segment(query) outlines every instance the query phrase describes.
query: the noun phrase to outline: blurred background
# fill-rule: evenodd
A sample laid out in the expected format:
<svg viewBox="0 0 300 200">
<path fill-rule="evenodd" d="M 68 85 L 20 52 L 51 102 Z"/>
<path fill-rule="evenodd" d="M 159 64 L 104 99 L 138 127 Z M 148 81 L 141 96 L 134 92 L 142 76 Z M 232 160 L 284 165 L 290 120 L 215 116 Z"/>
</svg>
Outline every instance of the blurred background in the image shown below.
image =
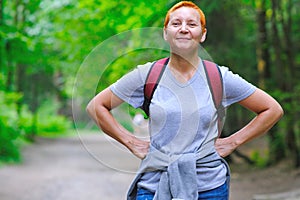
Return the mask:
<svg viewBox="0 0 300 200">
<path fill-rule="evenodd" d="M 91 51 L 98 45 L 112 37 L 129 30 L 150 27 L 162 27 L 166 11 L 178 1 L 168 0 L 153 0 L 149 1 L 135 0 L 128 1 L 80 0 L 0 0 L 0 159 L 2 163 L 13 163 L 22 162 L 22 146 L 34 144 L 38 137 L 68 137 L 74 135 L 75 130 L 96 129 L 89 121 L 84 111 L 87 100 L 137 65 L 160 58 L 165 52 L 158 50 L 135 50 L 121 56 L 106 66 L 99 66 L 99 69 L 105 67 L 98 81 L 91 83 L 96 87 L 87 91 L 90 95 L 78 97 L 73 95 L 80 68 Z M 237 150 L 229 161 L 241 160 L 249 165 L 264 168 L 288 160 L 291 168 L 300 168 L 300 45 L 300 0 L 199 0 L 194 2 L 200 6 L 206 15 L 208 35 L 203 47 L 218 64 L 225 65 L 251 82 L 274 96 L 281 104 L 285 111 L 285 116 L 264 138 L 262 143 L 253 144 L 247 151 Z M 237 106 L 232 106 L 227 113 L 224 135 L 228 135 L 241 127 L 253 117 L 248 111 Z M 132 45 L 137 47 L 149 39 L 139 40 L 134 35 L 127 37 L 122 46 L 127 47 Z M 130 130 L 134 131 L 134 124 L 126 120 L 123 125 Z M 91 81 L 86 75 L 79 78 L 82 83 Z M 133 118 L 137 113 L 133 109 L 126 107 Z M 76 120 L 73 119 L 76 111 Z M 107 56 L 103 54 L 103 59 Z"/>
</svg>

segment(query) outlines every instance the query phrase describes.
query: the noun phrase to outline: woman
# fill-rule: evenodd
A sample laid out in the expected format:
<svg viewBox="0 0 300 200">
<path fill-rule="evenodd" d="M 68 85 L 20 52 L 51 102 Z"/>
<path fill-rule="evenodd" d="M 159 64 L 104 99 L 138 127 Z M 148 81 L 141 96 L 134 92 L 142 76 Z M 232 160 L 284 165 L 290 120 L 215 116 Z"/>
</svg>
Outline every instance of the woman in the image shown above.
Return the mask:
<svg viewBox="0 0 300 200">
<path fill-rule="evenodd" d="M 199 44 L 205 41 L 207 32 L 205 24 L 205 17 L 202 11 L 193 2 L 182 1 L 171 8 L 167 14 L 164 26 L 164 38 L 170 45 L 170 58 L 167 67 L 155 92 L 150 105 L 150 142 L 144 141 L 137 138 L 120 125 L 111 114 L 110 110 L 118 106 L 125 101 L 137 108 L 142 106 L 144 99 L 143 88 L 151 63 L 139 66 L 112 85 L 95 96 L 87 106 L 87 110 L 90 115 L 104 132 L 121 143 L 142 161 L 139 171 L 128 193 L 128 199 L 157 199 L 161 200 L 176 199 L 192 200 L 197 199 L 228 199 L 229 189 L 228 181 L 229 169 L 222 158 L 227 156 L 243 144 L 267 132 L 283 115 L 283 111 L 280 105 L 269 95 L 230 71 L 225 67 L 220 67 L 223 80 L 224 93 L 222 104 L 225 108 L 236 102 L 257 114 L 253 120 L 240 130 L 226 138 L 217 138 L 218 133 L 217 114 L 207 82 L 201 58 L 198 55 Z"/>
</svg>

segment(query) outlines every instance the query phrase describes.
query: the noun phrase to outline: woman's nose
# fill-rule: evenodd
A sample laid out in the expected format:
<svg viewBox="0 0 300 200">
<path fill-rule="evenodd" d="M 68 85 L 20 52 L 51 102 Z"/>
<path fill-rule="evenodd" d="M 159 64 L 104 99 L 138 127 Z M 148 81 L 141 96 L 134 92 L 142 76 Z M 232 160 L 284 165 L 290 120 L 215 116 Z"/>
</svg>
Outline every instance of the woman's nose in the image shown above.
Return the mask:
<svg viewBox="0 0 300 200">
<path fill-rule="evenodd" d="M 187 26 L 186 22 L 185 24 L 184 22 L 180 28 L 180 31 L 183 32 L 187 32 L 188 31 Z"/>
</svg>

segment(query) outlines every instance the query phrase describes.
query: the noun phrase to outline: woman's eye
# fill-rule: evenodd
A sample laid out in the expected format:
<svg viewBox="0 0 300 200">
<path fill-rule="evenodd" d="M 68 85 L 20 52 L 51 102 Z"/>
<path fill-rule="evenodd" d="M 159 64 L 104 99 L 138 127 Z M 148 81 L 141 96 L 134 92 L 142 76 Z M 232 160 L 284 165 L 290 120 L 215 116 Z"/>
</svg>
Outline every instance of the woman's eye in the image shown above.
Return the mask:
<svg viewBox="0 0 300 200">
<path fill-rule="evenodd" d="M 178 22 L 173 22 L 172 25 L 175 26 L 175 27 L 180 25 L 180 23 Z"/>
</svg>

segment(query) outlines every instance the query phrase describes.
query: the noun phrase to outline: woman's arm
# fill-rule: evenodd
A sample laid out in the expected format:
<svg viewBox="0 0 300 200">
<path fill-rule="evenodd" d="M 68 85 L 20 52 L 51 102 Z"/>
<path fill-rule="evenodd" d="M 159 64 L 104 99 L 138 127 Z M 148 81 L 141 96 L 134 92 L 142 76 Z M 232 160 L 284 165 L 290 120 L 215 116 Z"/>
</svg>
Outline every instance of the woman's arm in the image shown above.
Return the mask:
<svg viewBox="0 0 300 200">
<path fill-rule="evenodd" d="M 110 110 L 120 105 L 124 101 L 113 94 L 109 88 L 107 88 L 101 92 L 92 99 L 87 106 L 86 110 L 90 116 L 103 131 L 105 133 L 113 138 L 125 146 L 136 156 L 141 159 L 145 157 L 148 152 L 149 146 L 149 142 L 141 140 L 137 138 L 131 133 L 118 123 L 111 113 Z"/>
<path fill-rule="evenodd" d="M 283 109 L 276 100 L 269 95 L 263 91 L 258 88 L 254 93 L 247 98 L 239 102 L 239 104 L 257 114 L 255 118 L 244 127 L 235 133 L 230 136 L 226 138 L 221 138 L 217 139 L 215 145 L 216 149 L 220 156 L 225 157 L 232 153 L 236 148 L 249 141 L 265 133 L 275 125 L 283 115 Z"/>
</svg>

